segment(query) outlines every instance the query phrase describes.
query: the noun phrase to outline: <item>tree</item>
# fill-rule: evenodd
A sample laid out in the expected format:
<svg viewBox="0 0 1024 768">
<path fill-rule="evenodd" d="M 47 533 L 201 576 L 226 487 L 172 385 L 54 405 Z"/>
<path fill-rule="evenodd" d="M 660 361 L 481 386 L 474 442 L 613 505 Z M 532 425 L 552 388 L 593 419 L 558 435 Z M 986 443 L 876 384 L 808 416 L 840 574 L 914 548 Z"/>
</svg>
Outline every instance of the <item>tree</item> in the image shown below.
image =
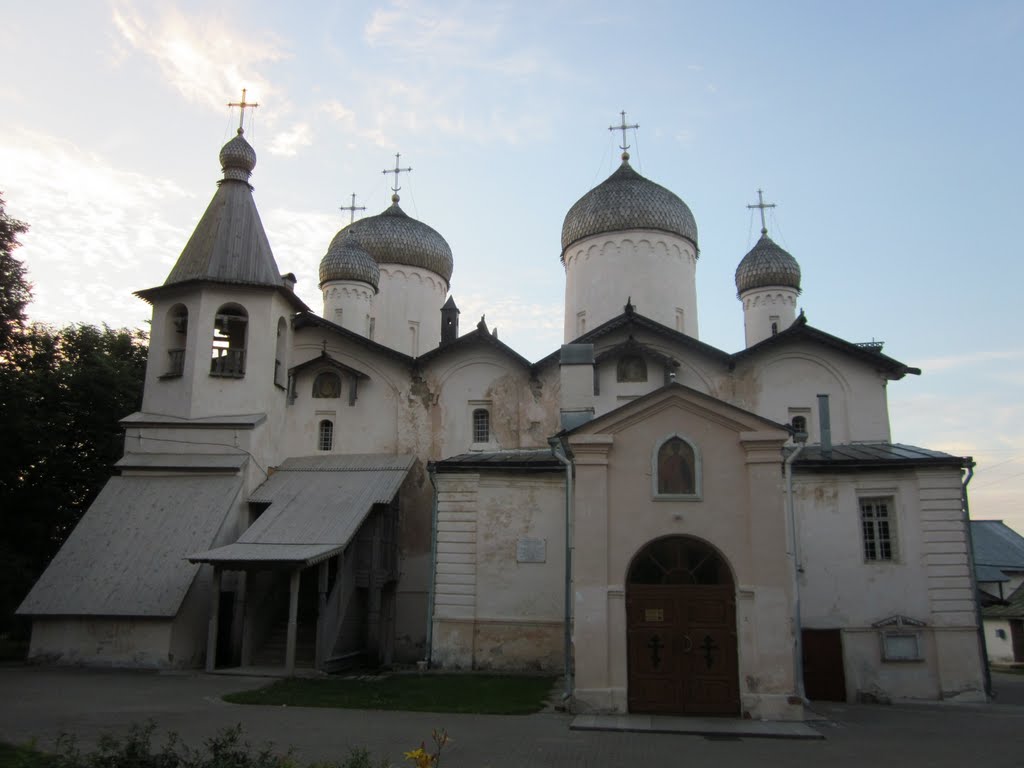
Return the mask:
<svg viewBox="0 0 1024 768">
<path fill-rule="evenodd" d="M 0 193 L 0 362 L 9 355 L 12 347 L 17 343 L 24 329 L 26 320 L 25 309 L 31 298 L 31 286 L 27 279 L 27 272 L 24 264 L 13 256 L 13 252 L 19 245 L 18 236 L 29 229 L 25 223 L 11 217 L 5 211 L 2 193 Z"/>
<path fill-rule="evenodd" d="M 146 336 L 142 331 L 77 324 L 58 329 L 26 322 L 25 309 L 32 296 L 24 265 L 10 255 L 26 225 L 5 215 L 0 198 L 0 436 L 0 634 L 27 627 L 14 621 L 14 611 L 108 479 L 111 466 L 123 453 L 123 435 L 119 420 L 141 406 L 146 357 Z"/>
</svg>

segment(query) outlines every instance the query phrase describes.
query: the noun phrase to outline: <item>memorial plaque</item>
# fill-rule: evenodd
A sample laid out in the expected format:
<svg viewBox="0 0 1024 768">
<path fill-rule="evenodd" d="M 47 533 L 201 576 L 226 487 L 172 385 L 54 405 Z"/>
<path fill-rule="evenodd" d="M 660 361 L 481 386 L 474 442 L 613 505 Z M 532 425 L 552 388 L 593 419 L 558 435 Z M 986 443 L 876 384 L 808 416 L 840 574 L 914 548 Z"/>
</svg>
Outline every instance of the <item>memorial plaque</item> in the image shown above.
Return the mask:
<svg viewBox="0 0 1024 768">
<path fill-rule="evenodd" d="M 522 537 L 517 540 L 517 546 L 516 555 L 518 563 L 542 563 L 546 562 L 546 540 L 542 538 Z"/>
<path fill-rule="evenodd" d="M 658 608 L 647 608 L 644 612 L 644 621 L 652 623 L 664 621 L 664 609 Z"/>
</svg>

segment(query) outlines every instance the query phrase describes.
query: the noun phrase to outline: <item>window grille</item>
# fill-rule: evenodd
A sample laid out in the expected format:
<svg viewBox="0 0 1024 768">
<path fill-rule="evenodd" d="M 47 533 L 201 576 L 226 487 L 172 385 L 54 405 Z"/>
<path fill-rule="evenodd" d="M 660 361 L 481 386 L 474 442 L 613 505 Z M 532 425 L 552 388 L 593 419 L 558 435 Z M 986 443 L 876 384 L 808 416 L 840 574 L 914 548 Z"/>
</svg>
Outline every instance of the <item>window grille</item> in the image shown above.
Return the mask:
<svg viewBox="0 0 1024 768">
<path fill-rule="evenodd" d="M 486 443 L 490 441 L 490 415 L 487 409 L 479 408 L 473 411 L 472 417 L 473 443 Z"/>
<path fill-rule="evenodd" d="M 877 561 L 890 561 L 894 559 L 894 542 L 890 514 L 892 503 L 892 498 L 872 498 L 860 500 L 861 521 L 865 560 L 870 562 Z"/>
<path fill-rule="evenodd" d="M 333 447 L 333 423 L 328 420 L 322 420 L 319 426 L 318 449 L 321 451 L 331 451 Z"/>
</svg>

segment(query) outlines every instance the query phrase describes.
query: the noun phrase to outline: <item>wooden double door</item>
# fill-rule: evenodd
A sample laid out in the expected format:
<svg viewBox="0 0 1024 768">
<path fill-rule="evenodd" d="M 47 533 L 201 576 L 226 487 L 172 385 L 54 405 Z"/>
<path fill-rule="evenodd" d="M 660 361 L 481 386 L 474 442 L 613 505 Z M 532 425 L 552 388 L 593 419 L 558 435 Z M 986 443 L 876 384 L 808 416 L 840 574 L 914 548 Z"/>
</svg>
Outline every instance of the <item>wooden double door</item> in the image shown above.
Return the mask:
<svg viewBox="0 0 1024 768">
<path fill-rule="evenodd" d="M 731 584 L 629 584 L 627 594 L 628 705 L 630 712 L 672 714 L 738 716 L 740 711 L 734 588 Z"/>
</svg>

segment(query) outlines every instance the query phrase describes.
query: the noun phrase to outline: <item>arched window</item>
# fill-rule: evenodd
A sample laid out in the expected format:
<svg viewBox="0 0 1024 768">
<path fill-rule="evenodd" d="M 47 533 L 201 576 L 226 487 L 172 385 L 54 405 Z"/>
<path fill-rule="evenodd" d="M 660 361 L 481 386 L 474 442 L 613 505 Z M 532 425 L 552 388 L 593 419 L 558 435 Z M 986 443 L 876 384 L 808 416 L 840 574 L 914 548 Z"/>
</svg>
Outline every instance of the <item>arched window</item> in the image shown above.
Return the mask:
<svg viewBox="0 0 1024 768">
<path fill-rule="evenodd" d="M 318 450 L 323 451 L 331 451 L 333 447 L 333 436 L 334 426 L 332 422 L 326 419 L 319 422 L 318 439 Z"/>
<path fill-rule="evenodd" d="M 733 579 L 730 568 L 722 556 L 706 542 L 687 536 L 668 536 L 651 542 L 637 553 L 630 564 L 627 576 L 627 584 L 654 585 L 678 584 L 699 585 L 733 585 Z"/>
<path fill-rule="evenodd" d="M 228 304 L 218 309 L 215 319 L 212 343 L 212 354 L 210 374 L 216 376 L 241 378 L 245 375 L 247 330 L 247 313 L 240 305 Z"/>
<path fill-rule="evenodd" d="M 617 366 L 617 382 L 646 382 L 648 378 L 646 362 L 640 355 L 624 355 L 619 360 Z"/>
<path fill-rule="evenodd" d="M 314 380 L 312 396 L 315 398 L 336 398 L 340 397 L 341 391 L 341 382 L 339 374 L 329 371 L 318 373 Z"/>
<path fill-rule="evenodd" d="M 655 457 L 655 497 L 669 497 L 673 498 L 684 497 L 697 498 L 699 494 L 699 473 L 700 469 L 697 455 L 691 443 L 675 434 L 668 438 L 658 447 Z"/>
<path fill-rule="evenodd" d="M 188 319 L 188 309 L 182 304 L 177 304 L 168 312 L 166 327 L 166 344 L 168 355 L 168 367 L 164 377 L 178 377 L 183 375 L 185 355 L 187 343 Z"/>
<path fill-rule="evenodd" d="M 473 409 L 472 419 L 473 443 L 486 443 L 490 442 L 490 415 L 489 411 L 483 408 Z"/>
<path fill-rule="evenodd" d="M 795 432 L 807 433 L 807 420 L 805 416 L 797 415 L 792 418 L 791 425 Z"/>
</svg>

